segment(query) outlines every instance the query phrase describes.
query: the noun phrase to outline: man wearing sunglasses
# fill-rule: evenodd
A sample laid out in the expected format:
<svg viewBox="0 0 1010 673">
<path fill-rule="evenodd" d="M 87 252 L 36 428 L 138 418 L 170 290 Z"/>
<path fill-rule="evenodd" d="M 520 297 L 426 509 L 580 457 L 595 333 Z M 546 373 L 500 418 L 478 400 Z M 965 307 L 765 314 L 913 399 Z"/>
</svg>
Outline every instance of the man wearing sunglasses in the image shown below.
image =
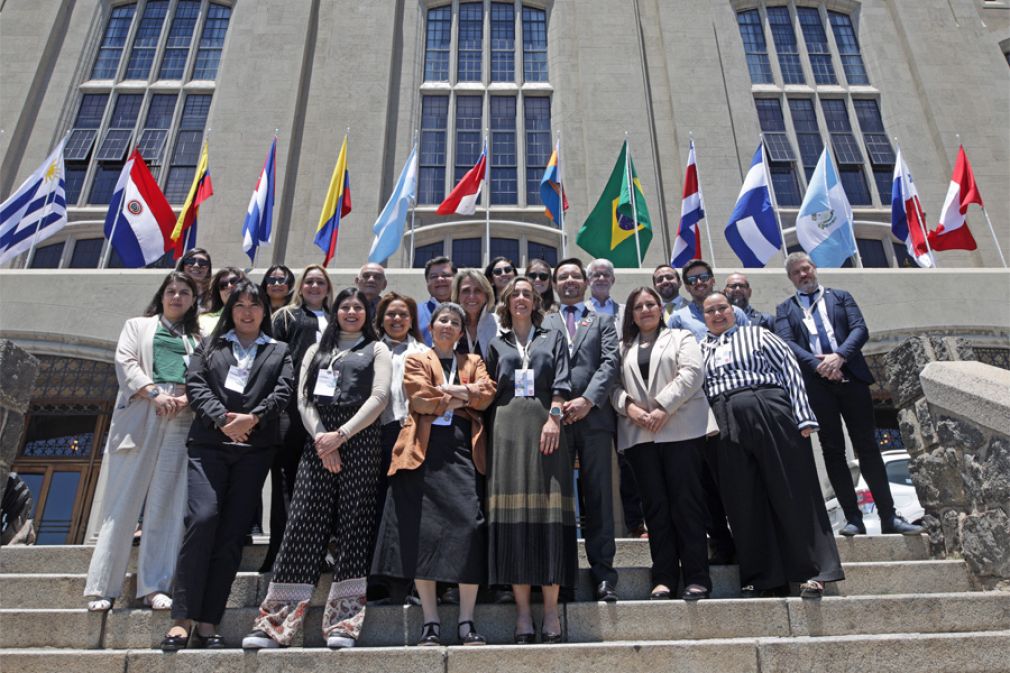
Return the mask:
<svg viewBox="0 0 1010 673">
<path fill-rule="evenodd" d="M 692 332 L 698 342 L 702 342 L 706 339 L 708 331 L 704 320 L 703 305 L 705 299 L 713 292 L 715 285 L 715 277 L 711 266 L 703 260 L 695 259 L 688 262 L 682 269 L 682 276 L 692 301 L 685 306 L 675 311 L 669 322 L 669 327 L 677 329 L 685 329 Z M 744 311 L 734 305 L 734 313 L 736 317 L 736 324 L 742 326 L 752 324 Z"/>
<path fill-rule="evenodd" d="M 752 292 L 747 276 L 741 273 L 734 273 L 727 277 L 726 284 L 723 292 L 732 305 L 743 310 L 753 325 L 757 325 L 770 331 L 775 332 L 775 318 L 770 314 L 762 312 L 754 308 L 750 303 Z"/>
</svg>

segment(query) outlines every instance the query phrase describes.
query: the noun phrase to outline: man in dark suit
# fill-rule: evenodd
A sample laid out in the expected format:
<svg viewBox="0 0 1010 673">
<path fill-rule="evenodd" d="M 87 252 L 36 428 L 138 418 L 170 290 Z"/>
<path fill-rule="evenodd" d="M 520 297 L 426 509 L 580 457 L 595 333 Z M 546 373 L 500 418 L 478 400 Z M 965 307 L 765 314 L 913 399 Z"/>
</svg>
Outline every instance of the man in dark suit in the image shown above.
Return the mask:
<svg viewBox="0 0 1010 673">
<path fill-rule="evenodd" d="M 829 479 L 847 520 L 839 534 L 850 536 L 866 532 L 847 463 L 842 426 L 843 418 L 863 476 L 871 491 L 879 513 L 882 533 L 920 534 L 923 528 L 907 523 L 895 510 L 884 464 L 876 441 L 872 401 L 869 386 L 875 381 L 860 350 L 869 336 L 862 314 L 852 296 L 847 291 L 823 287 L 818 283 L 816 266 L 806 253 L 789 254 L 785 270 L 798 292 L 777 306 L 776 332 L 791 348 L 799 362 L 810 402 L 820 425 L 819 438 Z"/>
<path fill-rule="evenodd" d="M 612 437 L 616 429 L 614 412 L 609 402 L 609 396 L 619 374 L 618 336 L 612 317 L 588 309 L 583 301 L 588 279 L 580 260 L 572 258 L 560 261 L 554 272 L 554 287 L 560 298 L 559 312 L 547 314 L 542 327 L 562 332 L 569 345 L 572 398 L 562 406 L 563 420 L 566 425 L 564 436 L 572 456 L 578 455 L 586 522 L 584 528 L 587 555 L 594 579 L 596 599 L 609 602 L 618 600 L 616 589 L 618 575 L 613 565 L 616 551 L 612 493 Z"/>
</svg>

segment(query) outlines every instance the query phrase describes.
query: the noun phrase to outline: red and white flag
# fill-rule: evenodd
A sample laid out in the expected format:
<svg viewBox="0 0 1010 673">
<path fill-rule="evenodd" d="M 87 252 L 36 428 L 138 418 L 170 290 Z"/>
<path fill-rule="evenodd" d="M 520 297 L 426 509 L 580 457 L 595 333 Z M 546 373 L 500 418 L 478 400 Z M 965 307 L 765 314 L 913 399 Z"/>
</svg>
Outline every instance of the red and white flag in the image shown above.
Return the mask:
<svg viewBox="0 0 1010 673">
<path fill-rule="evenodd" d="M 485 184 L 486 174 L 487 148 L 486 144 L 475 166 L 466 173 L 436 210 L 437 214 L 446 215 L 450 214 L 473 215 L 476 211 L 477 201 Z"/>
<path fill-rule="evenodd" d="M 949 250 L 954 249 L 975 250 L 977 245 L 968 227 L 965 215 L 970 204 L 974 203 L 984 208 L 983 201 L 976 185 L 972 169 L 962 146 L 960 146 L 956 163 L 943 207 L 938 228 L 928 233 L 928 241 L 933 250 Z"/>
</svg>

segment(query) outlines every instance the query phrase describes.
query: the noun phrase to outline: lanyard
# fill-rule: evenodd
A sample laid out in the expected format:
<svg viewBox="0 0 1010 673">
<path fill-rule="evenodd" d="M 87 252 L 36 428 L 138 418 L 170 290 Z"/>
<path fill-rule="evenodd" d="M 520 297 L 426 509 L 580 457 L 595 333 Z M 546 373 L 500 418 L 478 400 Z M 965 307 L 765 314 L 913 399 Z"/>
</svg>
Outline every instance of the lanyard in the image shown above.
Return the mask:
<svg viewBox="0 0 1010 673">
<path fill-rule="evenodd" d="M 364 341 L 364 337 L 362 336 L 357 339 L 349 348 L 343 351 L 339 351 L 331 360 L 328 368 L 331 370 L 337 365 L 352 351 Z"/>
<path fill-rule="evenodd" d="M 529 369 L 529 350 L 536 335 L 536 330 L 535 326 L 531 326 L 525 345 L 521 343 L 517 333 L 513 332 L 516 342 L 516 348 L 521 358 L 522 365 L 522 369 Z"/>
<path fill-rule="evenodd" d="M 449 376 L 445 383 L 447 385 L 453 385 L 457 375 L 458 359 L 455 353 L 453 353 L 452 358 Z"/>
<path fill-rule="evenodd" d="M 809 297 L 810 305 L 809 307 L 804 307 L 803 302 L 798 299 L 798 303 L 804 314 L 805 319 L 809 320 L 816 309 L 817 311 L 818 304 L 825 294 L 823 288 L 819 288 L 814 296 Z"/>
</svg>

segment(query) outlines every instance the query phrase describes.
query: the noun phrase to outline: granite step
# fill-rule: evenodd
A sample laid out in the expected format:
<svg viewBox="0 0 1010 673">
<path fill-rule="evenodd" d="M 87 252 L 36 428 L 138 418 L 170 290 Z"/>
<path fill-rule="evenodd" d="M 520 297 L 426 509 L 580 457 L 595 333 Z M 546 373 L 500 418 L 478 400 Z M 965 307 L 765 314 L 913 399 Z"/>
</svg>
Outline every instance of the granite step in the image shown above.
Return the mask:
<svg viewBox="0 0 1010 673">
<path fill-rule="evenodd" d="M 827 595 L 878 595 L 912 593 L 936 593 L 968 591 L 972 590 L 965 562 L 960 560 L 844 563 L 845 581 L 827 584 Z M 78 608 L 84 605 L 83 591 L 86 580 L 86 574 L 0 574 L 0 608 L 34 607 L 43 608 Z M 233 583 L 228 607 L 256 607 L 265 597 L 270 576 L 251 572 L 240 572 Z M 648 567 L 624 567 L 619 569 L 620 577 L 617 591 L 623 600 L 647 600 L 653 586 Z M 713 598 L 738 598 L 740 585 L 737 566 L 712 566 Z M 581 569 L 575 601 L 595 601 L 593 578 L 588 569 Z M 135 577 L 131 575 L 124 581 L 118 606 L 123 607 L 141 607 L 139 600 L 134 598 L 136 591 Z M 312 606 L 322 605 L 330 586 L 325 576 L 313 595 Z"/>
</svg>

